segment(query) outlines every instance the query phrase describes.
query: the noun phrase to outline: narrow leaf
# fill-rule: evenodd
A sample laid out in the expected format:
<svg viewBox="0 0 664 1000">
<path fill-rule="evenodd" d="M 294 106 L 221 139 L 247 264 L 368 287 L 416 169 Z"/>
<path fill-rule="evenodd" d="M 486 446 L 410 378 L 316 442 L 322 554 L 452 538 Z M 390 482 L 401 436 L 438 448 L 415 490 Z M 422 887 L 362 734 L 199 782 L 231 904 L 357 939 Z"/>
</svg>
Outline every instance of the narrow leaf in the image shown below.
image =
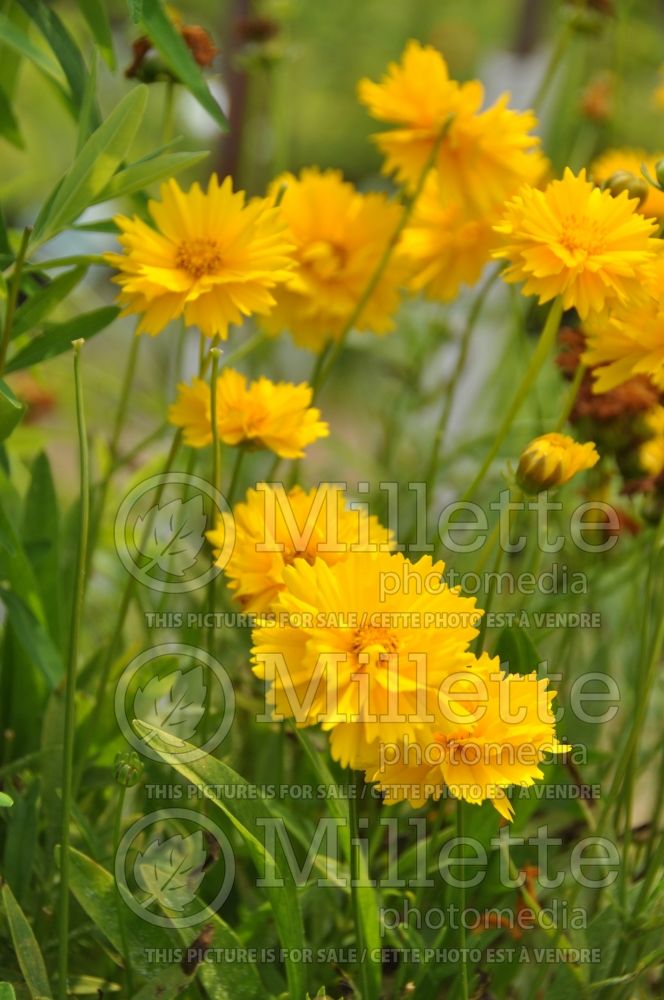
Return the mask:
<svg viewBox="0 0 664 1000">
<path fill-rule="evenodd" d="M 109 68 L 115 69 L 116 64 L 113 46 L 113 40 L 106 7 L 103 0 L 78 0 L 78 5 Z"/>
<path fill-rule="evenodd" d="M 12 432 L 20 421 L 25 411 L 26 407 L 14 394 L 7 384 L 0 378 L 0 441 L 4 441 Z"/>
<path fill-rule="evenodd" d="M 14 356 L 4 370 L 9 373 L 24 369 L 38 363 L 52 358 L 70 349 L 72 340 L 80 338 L 89 339 L 109 326 L 119 314 L 119 308 L 112 306 L 107 306 L 79 316 L 70 321 L 46 326 L 43 334 L 35 338 Z"/>
<path fill-rule="evenodd" d="M 16 901 L 8 884 L 4 884 L 1 890 L 10 933 L 22 973 L 32 1000 L 43 998 L 50 1000 L 52 996 L 44 962 L 40 949 L 32 929 L 23 912 Z"/>
<path fill-rule="evenodd" d="M 165 11 L 160 0 L 143 0 L 142 8 L 142 23 L 148 36 L 172 71 L 183 84 L 224 131 L 228 130 L 228 122 L 223 112 L 211 93 L 191 52 Z"/>
<path fill-rule="evenodd" d="M 210 154 L 206 151 L 198 152 L 177 152 L 131 165 L 117 172 L 103 191 L 95 198 L 94 203 L 98 203 L 142 190 L 154 182 L 170 177 L 197 164 Z"/>
<path fill-rule="evenodd" d="M 56 305 L 65 299 L 87 273 L 87 268 L 84 264 L 59 275 L 22 304 L 15 314 L 12 326 L 12 336 L 16 337 L 31 330 L 54 309 Z"/>
</svg>

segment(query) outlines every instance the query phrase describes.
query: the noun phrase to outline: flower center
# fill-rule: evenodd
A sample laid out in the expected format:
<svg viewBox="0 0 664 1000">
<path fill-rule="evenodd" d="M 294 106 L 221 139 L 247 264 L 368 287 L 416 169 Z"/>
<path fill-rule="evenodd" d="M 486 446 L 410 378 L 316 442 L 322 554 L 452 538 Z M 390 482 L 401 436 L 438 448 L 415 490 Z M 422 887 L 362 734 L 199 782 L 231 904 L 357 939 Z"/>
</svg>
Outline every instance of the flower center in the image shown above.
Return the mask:
<svg viewBox="0 0 664 1000">
<path fill-rule="evenodd" d="M 569 252 L 589 256 L 603 252 L 606 245 L 606 230 L 603 224 L 571 215 L 563 220 L 559 241 Z"/>
<path fill-rule="evenodd" d="M 218 273 L 222 265 L 222 257 L 217 242 L 211 239 L 200 238 L 182 242 L 178 247 L 176 257 L 176 266 L 195 278 L 200 278 L 206 275 Z"/>
<path fill-rule="evenodd" d="M 309 244 L 302 253 L 302 262 L 318 277 L 322 279 L 329 279 L 335 277 L 346 266 L 346 253 L 345 248 L 330 241 L 321 240 Z"/>
<path fill-rule="evenodd" d="M 398 643 L 396 639 L 387 629 L 370 626 L 363 626 L 355 630 L 351 643 L 351 651 L 356 655 L 363 654 L 373 659 L 387 659 L 390 655 L 398 652 Z"/>
</svg>

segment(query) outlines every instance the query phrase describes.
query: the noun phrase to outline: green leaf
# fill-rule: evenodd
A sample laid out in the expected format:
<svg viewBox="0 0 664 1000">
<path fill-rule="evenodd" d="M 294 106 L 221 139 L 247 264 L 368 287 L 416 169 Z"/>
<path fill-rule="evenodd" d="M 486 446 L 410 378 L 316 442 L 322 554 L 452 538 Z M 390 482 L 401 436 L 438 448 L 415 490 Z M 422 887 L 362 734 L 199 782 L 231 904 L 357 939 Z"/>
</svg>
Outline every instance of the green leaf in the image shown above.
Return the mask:
<svg viewBox="0 0 664 1000">
<path fill-rule="evenodd" d="M 13 805 L 13 801 L 11 797 L 4 792 L 0 792 L 0 808 L 11 808 Z"/>
<path fill-rule="evenodd" d="M 33 780 L 24 792 L 16 797 L 14 808 L 8 817 L 3 859 L 3 873 L 17 900 L 24 905 L 35 861 L 39 828 L 39 818 L 40 784 L 39 780 Z"/>
<path fill-rule="evenodd" d="M 60 85 L 61 77 L 57 63 L 40 48 L 33 43 L 27 34 L 26 34 L 4 14 L 0 12 L 0 36 L 2 43 L 31 62 L 44 74 Z M 63 94 L 64 90 L 60 87 Z"/>
<path fill-rule="evenodd" d="M 22 521 L 21 538 L 27 556 L 32 566 L 50 632 L 59 647 L 61 638 L 61 597 L 62 581 L 60 569 L 60 523 L 56 491 L 48 456 L 42 451 L 36 457 L 32 465 L 30 482 L 25 498 Z"/>
<path fill-rule="evenodd" d="M 9 142 L 18 149 L 25 149 L 25 144 L 21 134 L 18 122 L 15 116 L 9 99 L 4 89 L 0 85 L 0 134 Z"/>
<path fill-rule="evenodd" d="M 59 275 L 24 302 L 15 313 L 12 325 L 12 336 L 17 337 L 32 330 L 62 301 L 66 298 L 87 273 L 88 268 L 83 264 Z"/>
<path fill-rule="evenodd" d="M 22 973 L 32 1000 L 43 998 L 50 1000 L 52 996 L 43 958 L 33 931 L 23 912 L 17 903 L 8 884 L 4 884 L 1 891 L 11 937 Z"/>
<path fill-rule="evenodd" d="M 99 113 L 96 100 L 97 84 L 97 73 L 98 59 L 96 49 L 93 53 L 91 64 L 85 83 L 78 121 L 76 153 L 78 155 L 90 136 L 99 125 Z"/>
<path fill-rule="evenodd" d="M 16 1000 L 14 991 L 13 987 L 10 983 L 4 982 L 0 982 L 0 1000 Z"/>
<path fill-rule="evenodd" d="M 305 945 L 304 931 L 297 892 L 293 877 L 282 851 L 278 849 L 276 857 L 267 851 L 263 842 L 264 831 L 259 822 L 273 815 L 268 801 L 262 798 L 254 787 L 224 763 L 208 756 L 184 763 L 181 756 L 195 755 L 195 748 L 183 741 L 177 740 L 178 753 L 172 753 L 174 742 L 152 727 L 135 720 L 133 726 L 142 738 L 149 738 L 151 749 L 188 781 L 203 789 L 206 798 L 222 811 L 241 834 L 246 843 L 255 865 L 261 876 L 269 877 L 268 873 L 275 873 L 284 883 L 279 887 L 266 886 L 265 891 L 271 906 L 282 946 L 287 953 L 286 964 L 290 996 L 299 998 L 305 994 L 307 986 L 304 966 L 290 957 L 296 952 L 301 953 Z M 216 789 L 233 787 L 238 792 L 228 803 L 216 794 Z"/>
<path fill-rule="evenodd" d="M 20 421 L 26 409 L 26 407 L 14 394 L 4 380 L 0 379 L 0 441 L 4 441 L 12 432 Z"/>
<path fill-rule="evenodd" d="M 128 0 L 128 6 L 133 23 L 139 24 L 141 20 L 143 12 L 143 0 Z"/>
<path fill-rule="evenodd" d="M 108 327 L 116 318 L 120 311 L 116 306 L 106 306 L 81 315 L 68 322 L 45 325 L 43 334 L 33 339 L 10 360 L 4 371 L 9 373 L 21 370 L 59 355 L 69 349 L 73 340 L 80 338 L 89 339 Z"/>
<path fill-rule="evenodd" d="M 228 120 L 212 95 L 190 50 L 166 13 L 160 0 L 143 0 L 142 23 L 146 33 L 167 64 L 175 75 L 224 131 L 228 130 Z"/>
<path fill-rule="evenodd" d="M 208 151 L 198 151 L 194 152 L 178 152 L 147 160 L 131 165 L 117 172 L 103 191 L 95 198 L 94 203 L 98 203 L 132 193 L 143 189 L 154 182 L 170 177 L 200 162 L 209 155 Z"/>
<path fill-rule="evenodd" d="M 127 93 L 109 116 L 86 142 L 69 170 L 58 185 L 45 213 L 40 213 L 34 227 L 32 248 L 60 231 L 79 216 L 105 187 L 119 165 L 125 157 L 143 117 L 147 99 L 147 86 L 140 85 Z"/>
<path fill-rule="evenodd" d="M 78 0 L 78 5 L 109 68 L 115 69 L 116 65 L 112 35 L 105 3 L 101 0 Z"/>
<path fill-rule="evenodd" d="M 516 625 L 505 627 L 500 634 L 494 653 L 500 657 L 502 667 L 512 673 L 525 674 L 535 670 L 542 659 L 532 641 L 525 630 Z"/>
<path fill-rule="evenodd" d="M 82 102 L 87 72 L 81 53 L 69 32 L 51 5 L 35 0 L 18 0 L 18 2 L 44 36 L 59 62 L 69 86 L 74 106 L 79 110 Z"/>
<path fill-rule="evenodd" d="M 135 971 L 156 985 L 162 983 L 169 966 L 156 962 L 150 957 L 156 949 L 169 950 L 179 945 L 179 938 L 175 933 L 147 922 L 128 908 L 119 895 L 113 876 L 94 861 L 75 849 L 70 849 L 70 883 L 71 889 L 78 902 L 93 923 L 120 953 L 123 949 L 123 938 L 119 916 L 119 906 L 122 906 L 122 920 L 126 933 L 132 965 Z M 185 985 L 192 980 L 183 974 L 178 966 L 178 982 Z M 174 994 L 164 991 L 161 996 L 170 996 Z"/>
<path fill-rule="evenodd" d="M 27 605 L 13 590 L 0 590 L 0 598 L 7 608 L 10 622 L 18 643 L 30 662 L 36 665 L 47 681 L 50 688 L 54 689 L 63 677 L 63 667 L 59 653 L 46 629 Z"/>
</svg>

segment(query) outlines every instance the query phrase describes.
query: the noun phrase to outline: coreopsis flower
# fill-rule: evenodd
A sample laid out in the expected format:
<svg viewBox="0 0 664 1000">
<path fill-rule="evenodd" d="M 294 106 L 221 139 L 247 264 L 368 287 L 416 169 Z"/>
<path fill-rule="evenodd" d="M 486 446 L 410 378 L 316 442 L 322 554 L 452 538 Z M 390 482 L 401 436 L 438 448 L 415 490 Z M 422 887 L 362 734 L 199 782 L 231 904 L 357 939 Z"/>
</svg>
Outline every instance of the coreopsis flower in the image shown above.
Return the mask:
<svg viewBox="0 0 664 1000">
<path fill-rule="evenodd" d="M 535 494 L 565 484 L 577 473 L 592 468 L 598 462 L 599 458 L 594 442 L 578 443 L 568 436 L 558 433 L 549 433 L 533 439 L 522 452 L 517 469 L 517 481 L 525 492 Z"/>
<path fill-rule="evenodd" d="M 639 450 L 639 460 L 642 467 L 652 478 L 656 479 L 664 473 L 664 406 L 658 406 L 645 416 L 645 423 L 652 436 L 642 444 Z"/>
<path fill-rule="evenodd" d="M 611 149 L 606 151 L 593 162 L 590 168 L 590 173 L 594 181 L 599 184 L 605 183 L 612 177 L 623 172 L 630 174 L 638 181 L 644 185 L 645 199 L 640 203 L 639 211 L 646 216 L 664 217 L 664 192 L 659 191 L 647 182 L 641 172 L 641 166 L 645 165 L 653 178 L 656 172 L 656 164 L 664 157 L 664 153 L 652 154 L 640 149 Z"/>
<path fill-rule="evenodd" d="M 288 328 L 297 344 L 317 350 L 331 338 L 338 339 L 364 294 L 396 228 L 402 209 L 380 193 L 361 194 L 335 170 L 320 171 L 316 168 L 307 168 L 297 177 L 289 174 L 277 179 L 272 186 L 273 195 L 280 198 L 280 212 L 295 250 L 298 267 L 276 293 L 277 306 L 265 322 L 266 329 L 273 334 Z M 394 253 L 358 318 L 357 329 L 382 334 L 393 328 L 393 317 L 399 303 L 399 289 L 407 273 L 403 262 Z"/>
<path fill-rule="evenodd" d="M 262 613 L 268 610 L 285 586 L 284 573 L 287 568 L 300 562 L 311 563 L 318 559 L 333 565 L 349 556 L 351 552 L 393 548 L 392 532 L 383 527 L 376 517 L 367 514 L 364 506 L 358 504 L 358 509 L 349 509 L 343 491 L 333 485 L 322 484 L 305 493 L 298 485 L 287 493 L 282 486 L 262 483 L 259 489 L 249 489 L 244 502 L 235 505 L 233 512 L 234 547 L 230 558 L 223 566 L 236 601 L 248 612 Z M 215 549 L 215 558 L 223 549 L 227 531 L 231 530 L 229 514 L 220 518 L 215 530 L 208 532 L 207 537 Z"/>
<path fill-rule="evenodd" d="M 401 242 L 401 252 L 413 263 L 413 276 L 409 285 L 414 291 L 423 291 L 429 298 L 448 301 L 456 297 L 462 284 L 472 286 L 478 281 L 495 245 L 495 236 L 489 223 L 485 220 L 469 215 L 462 203 L 449 200 L 441 190 L 439 174 L 431 170 L 415 208 L 411 222 L 404 231 Z"/>
<path fill-rule="evenodd" d="M 664 390 L 664 307 L 654 299 L 644 305 L 629 309 L 616 310 L 612 315 L 599 317 L 586 325 L 587 349 L 582 357 L 583 363 L 593 367 L 594 385 L 595 392 L 602 393 L 614 388 L 636 375 L 647 375 L 660 390 Z"/>
<path fill-rule="evenodd" d="M 490 214 L 525 182 L 536 183 L 543 168 L 543 157 L 534 154 L 540 140 L 531 133 L 537 121 L 532 112 L 518 112 L 506 107 L 510 95 L 502 95 L 494 105 L 483 111 L 484 89 L 479 80 L 461 84 L 450 79 L 445 59 L 435 48 L 410 40 L 399 63 L 391 63 L 380 84 L 364 78 L 358 85 L 359 98 L 375 119 L 394 124 L 395 129 L 375 135 L 374 140 L 385 157 L 384 172 L 396 174 L 400 182 L 412 188 L 416 183 L 443 131 L 447 127 L 435 164 L 440 176 L 442 188 L 452 201 L 460 201 L 477 213 Z"/>
<path fill-rule="evenodd" d="M 502 273 L 506 280 L 512 282 L 524 281 L 523 294 L 537 294 L 541 304 L 560 296 L 565 309 L 575 308 L 582 318 L 607 307 L 647 298 L 645 287 L 654 278 L 654 263 L 661 252 L 662 243 L 655 237 L 657 222 L 643 217 L 637 210 L 639 203 L 624 193 L 616 197 L 590 184 L 583 169 L 577 177 L 568 167 L 562 180 L 554 180 L 542 191 L 527 185 L 508 203 L 503 219 L 495 228 L 504 244 L 492 253 L 495 258 L 508 260 L 510 266 Z"/>
<path fill-rule="evenodd" d="M 113 280 L 121 286 L 119 301 L 124 307 L 124 314 L 141 314 L 138 331 L 156 335 L 172 320 L 182 316 L 187 324 L 198 326 L 205 335 L 226 338 L 229 324 L 240 324 L 245 316 L 267 314 L 274 305 L 273 289 L 288 278 L 292 264 L 290 243 L 276 208 L 264 199 L 253 199 L 246 204 L 244 192 L 233 192 L 231 179 L 227 177 L 221 185 L 213 174 L 205 193 L 197 183 L 184 193 L 173 178 L 161 186 L 161 200 L 147 203 L 154 227 L 137 217 L 117 216 L 114 220 L 121 230 L 119 240 L 124 253 L 107 253 L 104 258 L 120 272 Z"/>
<path fill-rule="evenodd" d="M 378 748 L 380 756 L 367 770 L 367 779 L 376 781 L 387 803 L 408 800 L 413 806 L 421 806 L 429 797 L 438 798 L 447 790 L 455 797 L 477 805 L 488 799 L 505 819 L 510 820 L 514 812 L 505 790 L 512 786 L 529 787 L 544 776 L 540 766 L 548 754 L 562 752 L 565 748 L 556 738 L 554 717 L 551 706 L 556 692 L 547 689 L 548 679 L 538 679 L 536 673 L 525 675 L 501 672 L 499 659 L 483 654 L 465 679 L 455 683 L 455 691 L 462 700 L 457 711 L 465 710 L 469 716 L 455 728 L 439 730 L 434 722 L 427 731 L 419 732 L 419 746 L 408 745 L 405 738 L 390 746 L 384 745 Z"/>
<path fill-rule="evenodd" d="M 307 384 L 275 383 L 263 376 L 248 384 L 246 376 L 232 369 L 225 369 L 217 380 L 216 404 L 218 435 L 220 440 L 231 446 L 239 445 L 252 449 L 268 449 L 283 458 L 292 459 L 302 457 L 306 446 L 316 440 L 329 434 L 328 424 L 320 420 L 320 411 L 311 405 L 313 391 Z M 210 384 L 197 377 L 190 386 L 182 382 L 178 387 L 177 401 L 169 408 L 169 419 L 172 424 L 183 429 L 184 444 L 200 448 L 212 443 L 211 400 Z"/>
<path fill-rule="evenodd" d="M 253 638 L 254 673 L 268 682 L 268 701 L 277 716 L 294 718 L 299 727 L 321 723 L 324 730 L 329 730 L 332 756 L 346 766 L 360 767 L 379 741 L 393 742 L 407 736 L 414 740 L 418 730 L 439 712 L 439 703 L 450 699 L 442 688 L 448 676 L 467 670 L 473 658 L 469 650 L 480 614 L 473 598 L 462 596 L 458 588 L 448 588 L 442 577 L 445 565 L 426 556 L 413 564 L 400 553 L 356 552 L 331 566 L 320 558 L 311 563 L 301 559 L 283 570 L 284 586 L 273 605 L 277 625 L 256 628 Z"/>
</svg>

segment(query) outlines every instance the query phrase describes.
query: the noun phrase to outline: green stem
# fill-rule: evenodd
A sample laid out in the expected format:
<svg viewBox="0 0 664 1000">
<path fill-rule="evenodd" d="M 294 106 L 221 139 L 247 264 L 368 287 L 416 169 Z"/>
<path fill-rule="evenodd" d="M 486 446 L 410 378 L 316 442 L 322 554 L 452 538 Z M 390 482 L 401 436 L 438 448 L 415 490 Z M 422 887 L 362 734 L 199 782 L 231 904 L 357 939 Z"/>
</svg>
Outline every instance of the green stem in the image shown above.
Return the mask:
<svg viewBox="0 0 664 1000">
<path fill-rule="evenodd" d="M 459 886 L 459 939 L 461 974 L 461 994 L 462 1000 L 468 1000 L 469 994 L 469 986 L 468 967 L 466 949 L 466 928 L 464 923 L 466 907 L 466 892 L 465 883 L 462 877 Z M 456 799 L 456 835 L 460 848 L 464 843 L 464 827 L 463 804 L 462 799 Z"/>
<path fill-rule="evenodd" d="M 83 394 L 80 367 L 80 352 L 84 340 L 73 341 L 74 355 L 74 370 L 79 457 L 80 495 L 80 515 L 75 585 L 73 601 L 66 675 L 63 755 L 62 813 L 61 818 L 59 927 L 58 980 L 58 993 L 61 1000 L 65 1000 L 67 994 L 68 966 L 70 849 L 70 814 L 73 803 L 73 765 L 76 718 L 75 703 L 75 693 L 80 631 L 84 597 L 90 510 L 90 489 L 89 456 Z"/>
<path fill-rule="evenodd" d="M 214 347 L 209 351 L 212 356 L 210 383 L 211 396 L 210 401 L 210 411 L 212 442 L 212 483 L 214 490 L 220 491 L 221 485 L 221 454 L 217 414 L 218 406 L 218 380 L 219 364 L 222 352 L 218 347 Z M 210 615 L 214 614 L 216 602 L 216 576 L 212 575 L 208 585 L 208 604 Z M 214 627 L 208 627 L 207 644 L 208 651 L 212 656 L 214 649 Z"/>
<path fill-rule="evenodd" d="M 586 366 L 579 362 L 577 367 L 566 398 L 565 404 L 556 425 L 555 430 L 558 433 L 562 432 L 571 414 L 577 399 L 580 388 L 587 370 Z"/>
<path fill-rule="evenodd" d="M 473 497 L 497 455 L 536 378 L 552 350 L 560 324 L 563 309 L 561 300 L 555 299 L 551 305 L 543 331 L 524 375 L 497 431 L 492 444 L 475 478 L 460 500 L 465 503 Z"/>
<path fill-rule="evenodd" d="M 350 863 L 351 895 L 356 944 L 357 950 L 360 956 L 359 965 L 359 974 L 362 1000 L 369 1000 L 372 996 L 371 982 L 369 972 L 369 956 L 362 956 L 365 945 L 363 926 L 361 915 L 361 903 L 358 889 L 362 871 L 361 854 L 362 849 L 359 837 L 358 810 L 357 798 L 361 787 L 361 775 L 355 774 L 356 779 L 351 786 L 351 794 L 349 800 L 350 850 Z"/>
<path fill-rule="evenodd" d="M 124 903 L 118 890 L 117 907 L 124 962 L 127 995 L 131 998 L 134 994 L 133 974 L 131 962 L 131 957 L 124 917 Z M 113 834 L 113 849 L 115 858 L 118 851 L 122 827 L 122 819 L 126 790 L 126 785 L 119 784 Z"/>
<path fill-rule="evenodd" d="M 125 620 L 135 591 L 137 581 L 134 576 L 130 575 L 123 593 L 111 635 L 101 663 L 95 701 L 89 717 L 82 731 L 79 750 L 80 771 L 86 759 L 91 739 L 98 730 L 111 671 L 120 643 Z M 170 471 L 181 444 L 181 434 L 179 430 L 175 435 L 162 472 L 164 476 Z M 147 519 L 140 548 L 143 549 L 152 527 L 154 515 Z M 153 512 L 157 511 L 166 484 L 163 480 L 156 491 Z"/>
<path fill-rule="evenodd" d="M 426 509 L 428 514 L 432 500 L 431 495 L 437 476 L 439 462 L 446 432 L 456 395 L 458 385 L 465 368 L 468 356 L 472 334 L 488 294 L 499 275 L 501 270 L 495 270 L 490 276 L 478 294 L 469 313 L 461 339 L 459 353 L 454 371 L 447 385 L 445 399 L 439 422 L 436 429 L 432 448 L 425 478 L 426 488 Z"/>
<path fill-rule="evenodd" d="M 352 311 L 338 338 L 334 342 L 320 373 L 317 385 L 318 392 L 329 374 L 351 331 L 359 322 L 370 299 L 380 282 L 398 244 L 402 233 L 409 221 L 422 191 L 428 174 L 436 161 L 440 147 L 453 121 L 454 116 L 450 114 L 444 123 L 418 178 L 412 197 L 404 206 L 396 226 L 387 243 L 375 269 L 356 305 Z"/>
<path fill-rule="evenodd" d="M 0 345 L 0 376 L 4 371 L 7 354 L 20 287 L 21 275 L 30 236 L 32 232 L 32 227 L 26 227 L 23 233 L 10 281 L 5 318 Z"/>
<path fill-rule="evenodd" d="M 236 453 L 235 461 L 233 467 L 230 480 L 226 494 L 226 499 L 230 507 L 233 504 L 239 483 L 240 475 L 246 451 L 243 447 L 238 447 Z"/>
<path fill-rule="evenodd" d="M 120 398 L 117 409 L 110 444 L 110 451 L 112 462 L 116 460 L 119 443 L 126 416 L 128 403 L 134 379 L 141 339 L 139 335 L 133 334 L 121 390 Z"/>
</svg>

